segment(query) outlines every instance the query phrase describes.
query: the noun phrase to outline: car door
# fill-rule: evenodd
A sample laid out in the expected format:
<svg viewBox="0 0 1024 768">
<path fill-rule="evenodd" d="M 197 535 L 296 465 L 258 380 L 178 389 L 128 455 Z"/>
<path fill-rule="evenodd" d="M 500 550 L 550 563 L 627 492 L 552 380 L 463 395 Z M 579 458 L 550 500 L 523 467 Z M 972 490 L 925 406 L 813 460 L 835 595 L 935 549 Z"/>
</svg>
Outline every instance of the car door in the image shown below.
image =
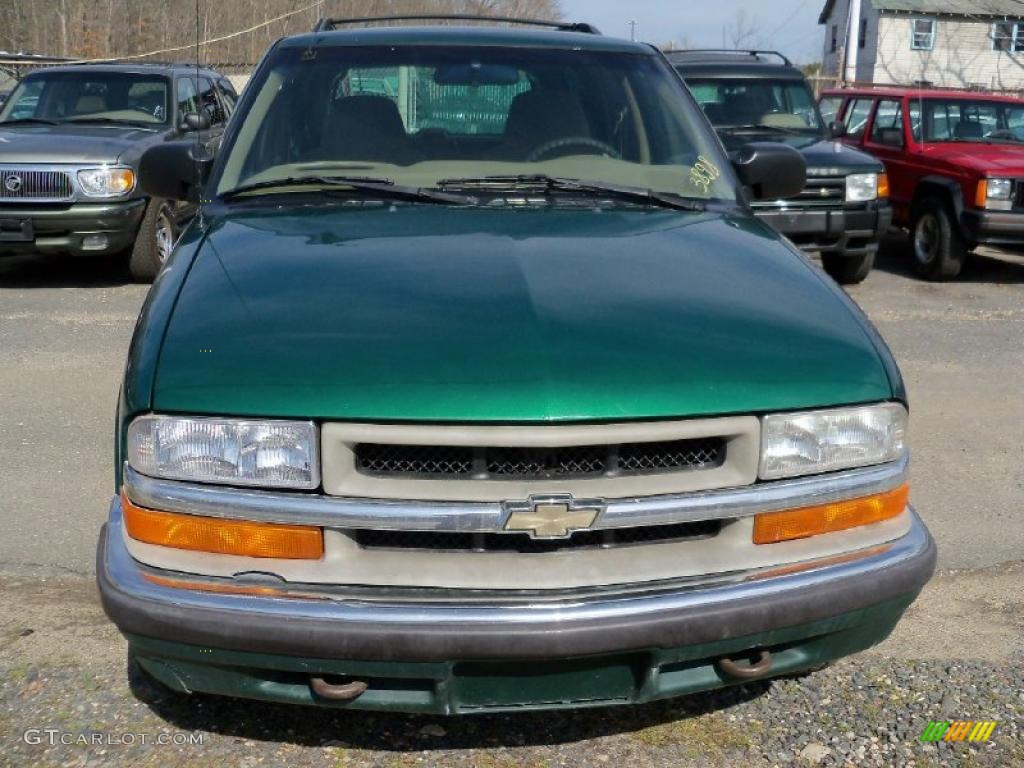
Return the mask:
<svg viewBox="0 0 1024 768">
<path fill-rule="evenodd" d="M 885 166 L 889 176 L 892 203 L 900 211 L 907 211 L 912 200 L 916 184 L 914 180 L 907 150 L 907 137 L 904 110 L 902 100 L 894 98 L 883 98 L 878 101 L 874 110 L 869 129 L 865 132 L 864 149 L 882 161 Z"/>
<path fill-rule="evenodd" d="M 216 153 L 222 137 L 226 120 L 225 110 L 218 99 L 213 82 L 207 76 L 183 75 L 176 78 L 176 87 L 178 110 L 178 121 L 179 133 L 186 136 L 193 136 L 212 153 Z M 184 120 L 188 114 L 202 114 L 208 119 L 208 127 L 190 133 L 184 129 Z"/>
</svg>

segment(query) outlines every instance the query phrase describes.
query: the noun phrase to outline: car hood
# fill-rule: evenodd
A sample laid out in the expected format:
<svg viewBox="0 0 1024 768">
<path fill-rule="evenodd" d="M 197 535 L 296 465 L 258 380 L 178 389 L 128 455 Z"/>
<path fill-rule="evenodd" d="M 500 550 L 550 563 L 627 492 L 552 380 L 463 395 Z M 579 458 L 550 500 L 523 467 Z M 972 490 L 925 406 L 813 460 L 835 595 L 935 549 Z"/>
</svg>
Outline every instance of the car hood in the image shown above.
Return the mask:
<svg viewBox="0 0 1024 768">
<path fill-rule="evenodd" d="M 979 173 L 995 176 L 1002 174 L 1016 176 L 1024 176 L 1024 145 L 1016 145 L 1004 143 L 977 143 L 950 143 L 925 145 L 922 149 L 922 154 L 971 169 Z"/>
<path fill-rule="evenodd" d="M 724 145 L 731 151 L 737 151 L 744 145 L 753 141 L 785 142 L 798 149 L 805 159 L 810 175 L 835 176 L 861 171 L 871 172 L 884 170 L 882 163 L 871 155 L 837 141 L 795 135 L 787 137 L 773 132 L 767 132 L 762 134 L 746 133 L 737 135 L 726 132 L 721 134 Z"/>
<path fill-rule="evenodd" d="M 152 402 L 157 411 L 358 420 L 514 422 L 659 418 L 794 409 L 888 399 L 893 392 L 880 356 L 857 314 L 832 285 L 772 231 L 747 215 L 691 214 L 668 211 L 493 210 L 394 205 L 373 210 L 329 208 L 254 210 L 214 222 L 180 291 L 159 358 Z"/>
<path fill-rule="evenodd" d="M 78 125 L 61 125 L 55 126 L 22 124 L 6 128 L 0 122 L 0 163 L 116 163 L 125 151 L 136 146 L 141 141 L 150 140 L 159 135 L 151 130 L 129 127 Z"/>
</svg>

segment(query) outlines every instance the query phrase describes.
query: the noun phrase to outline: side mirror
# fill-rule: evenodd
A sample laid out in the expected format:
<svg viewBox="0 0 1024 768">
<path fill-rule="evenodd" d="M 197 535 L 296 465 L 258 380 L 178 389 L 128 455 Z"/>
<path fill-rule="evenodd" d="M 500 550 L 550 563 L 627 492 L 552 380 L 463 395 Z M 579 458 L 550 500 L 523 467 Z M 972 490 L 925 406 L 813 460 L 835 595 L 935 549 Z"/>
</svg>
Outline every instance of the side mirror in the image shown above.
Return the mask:
<svg viewBox="0 0 1024 768">
<path fill-rule="evenodd" d="M 143 153 L 139 166 L 139 185 L 146 194 L 152 197 L 193 202 L 199 202 L 199 193 L 209 177 L 214 157 L 204 147 L 193 140 L 180 140 L 152 146 Z"/>
<path fill-rule="evenodd" d="M 848 132 L 847 126 L 842 121 L 834 120 L 828 126 L 831 138 L 836 139 L 846 136 Z"/>
<path fill-rule="evenodd" d="M 806 185 L 806 161 L 799 151 L 785 143 L 749 143 L 741 148 L 734 157 L 733 164 L 741 183 L 751 191 L 755 200 L 774 200 L 795 197 L 803 191 Z"/>
<path fill-rule="evenodd" d="M 182 131 L 191 132 L 200 131 L 209 129 L 211 125 L 209 116 L 203 111 L 198 113 L 187 113 L 182 118 L 180 127 Z"/>
</svg>

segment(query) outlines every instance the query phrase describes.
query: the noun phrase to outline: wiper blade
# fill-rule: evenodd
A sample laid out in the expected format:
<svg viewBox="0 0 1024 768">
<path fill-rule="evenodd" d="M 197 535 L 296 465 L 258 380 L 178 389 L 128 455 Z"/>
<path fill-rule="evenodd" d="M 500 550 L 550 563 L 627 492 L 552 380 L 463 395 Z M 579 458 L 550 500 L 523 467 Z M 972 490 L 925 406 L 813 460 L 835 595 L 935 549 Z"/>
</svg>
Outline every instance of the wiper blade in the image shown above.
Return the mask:
<svg viewBox="0 0 1024 768">
<path fill-rule="evenodd" d="M 22 118 L 7 120 L 0 122 L 0 126 L 4 126 L 18 124 L 34 124 L 57 125 L 60 123 L 55 120 L 31 117 L 26 118 Z"/>
<path fill-rule="evenodd" d="M 493 176 L 474 178 L 444 180 L 437 185 L 442 189 L 484 189 L 494 191 L 505 189 L 532 191 L 541 193 L 558 192 L 572 192 L 583 193 L 589 196 L 607 196 L 637 204 L 700 212 L 706 210 L 706 200 L 637 187 L 613 185 L 594 181 L 538 174 L 532 175 Z"/>
<path fill-rule="evenodd" d="M 786 127 L 758 123 L 754 124 L 728 125 L 715 125 L 716 130 L 732 132 L 745 131 L 752 132 L 756 131 L 778 133 L 798 133 L 803 134 L 815 130 L 809 127 L 804 128 L 798 127 Z"/>
<path fill-rule="evenodd" d="M 139 121 L 135 121 L 104 117 L 73 117 L 60 121 L 65 124 L 71 123 L 80 124 L 114 125 L 146 128 L 152 130 L 156 130 L 155 126 Z"/>
<path fill-rule="evenodd" d="M 239 186 L 219 195 L 223 200 L 232 200 L 244 195 L 277 188 L 300 187 L 323 187 L 335 192 L 347 190 L 351 192 L 368 193 L 389 199 L 395 199 L 442 204 L 471 205 L 477 202 L 473 197 L 414 187 L 396 185 L 391 179 L 367 177 L 321 176 L 301 176 L 258 182 Z"/>
</svg>

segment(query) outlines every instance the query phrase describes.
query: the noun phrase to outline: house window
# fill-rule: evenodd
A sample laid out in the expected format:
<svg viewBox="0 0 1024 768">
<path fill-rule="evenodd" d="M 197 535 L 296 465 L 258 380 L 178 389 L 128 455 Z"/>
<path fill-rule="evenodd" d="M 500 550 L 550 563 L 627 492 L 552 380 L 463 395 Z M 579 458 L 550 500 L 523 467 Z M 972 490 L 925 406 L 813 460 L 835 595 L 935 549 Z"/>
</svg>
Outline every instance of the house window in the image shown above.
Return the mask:
<svg viewBox="0 0 1024 768">
<path fill-rule="evenodd" d="M 866 43 L 868 26 L 868 22 L 867 18 L 862 18 L 860 22 L 859 48 L 864 49 L 866 48 Z"/>
<path fill-rule="evenodd" d="M 912 37 L 911 46 L 912 50 L 920 50 L 931 51 L 934 47 L 936 28 L 937 22 L 933 19 L 912 19 Z"/>
<path fill-rule="evenodd" d="M 996 22 L 993 26 L 992 34 L 993 50 L 1018 53 L 1024 51 L 1024 25 L 1020 22 Z"/>
<path fill-rule="evenodd" d="M 838 25 L 833 25 L 831 29 L 831 41 L 830 52 L 833 53 L 837 52 L 838 40 Z"/>
</svg>

